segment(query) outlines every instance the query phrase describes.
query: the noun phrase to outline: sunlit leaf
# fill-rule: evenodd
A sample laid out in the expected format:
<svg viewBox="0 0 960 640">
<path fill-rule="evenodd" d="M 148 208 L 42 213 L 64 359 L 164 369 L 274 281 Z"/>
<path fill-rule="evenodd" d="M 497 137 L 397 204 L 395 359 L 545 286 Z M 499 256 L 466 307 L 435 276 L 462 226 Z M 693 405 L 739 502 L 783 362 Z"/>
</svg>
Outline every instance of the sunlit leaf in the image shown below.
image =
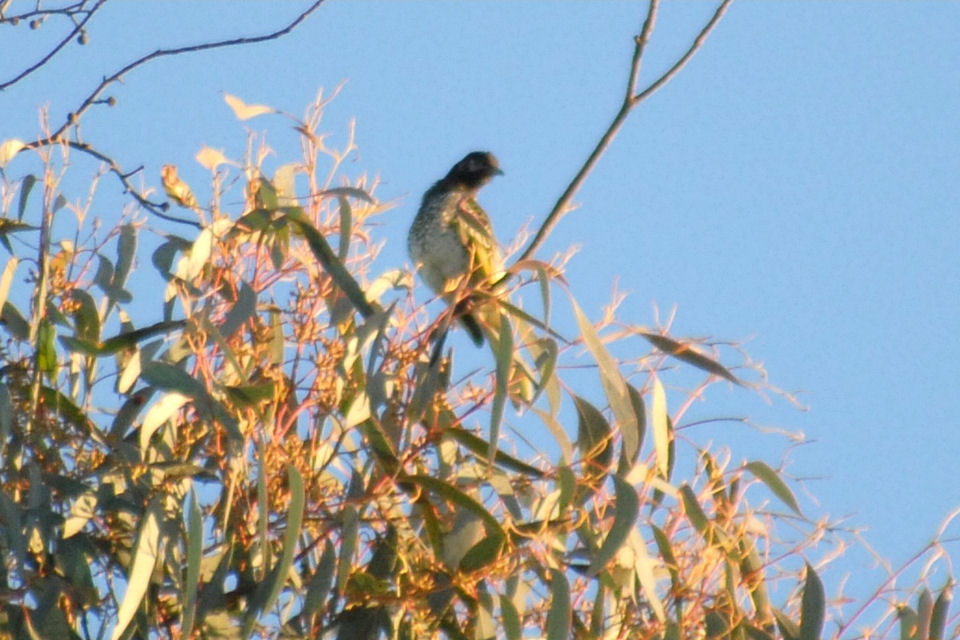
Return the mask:
<svg viewBox="0 0 960 640">
<path fill-rule="evenodd" d="M 619 370 L 618 363 L 609 352 L 604 345 L 592 324 L 582 311 L 575 301 L 571 298 L 572 304 L 584 343 L 599 367 L 601 380 L 606 396 L 621 431 L 626 430 L 637 431 L 637 419 L 630 398 L 625 380 Z"/>
<path fill-rule="evenodd" d="M 122 637 L 141 603 L 149 585 L 151 576 L 160 553 L 161 540 L 160 529 L 160 520 L 162 516 L 162 501 L 157 497 L 151 502 L 141 523 L 133 553 L 133 559 L 127 578 L 126 589 L 117 611 L 117 622 L 111 635 L 111 640 L 118 640 Z"/>
<path fill-rule="evenodd" d="M 215 171 L 219 165 L 228 163 L 230 162 L 223 153 L 219 150 L 205 146 L 196 154 L 195 158 L 198 163 L 205 168 L 211 171 Z"/>
<path fill-rule="evenodd" d="M 615 489 L 615 498 L 613 503 L 615 510 L 613 523 L 607 535 L 590 564 L 587 574 L 594 576 L 605 568 L 608 562 L 615 556 L 629 536 L 634 527 L 639 511 L 639 499 L 635 488 L 618 476 L 612 475 Z"/>
<path fill-rule="evenodd" d="M 547 640 L 569 640 L 571 630 L 572 616 L 569 585 L 563 572 L 557 569 L 550 569 L 550 585 L 551 601 L 546 623 Z"/>
<path fill-rule="evenodd" d="M 226 102 L 234 112 L 236 119 L 243 121 L 257 116 L 276 112 L 274 108 L 264 105 L 253 104 L 249 105 L 239 98 L 230 94 L 225 93 L 224 98 Z"/>
<path fill-rule="evenodd" d="M 663 478 L 667 478 L 669 470 L 669 446 L 671 437 L 667 409 L 665 392 L 658 378 L 654 376 L 653 380 L 652 401 L 651 413 L 657 468 Z"/>
<path fill-rule="evenodd" d="M 5 168 L 9 161 L 19 153 L 26 145 L 24 142 L 18 139 L 12 138 L 0 143 L 0 169 Z"/>
<path fill-rule="evenodd" d="M 71 506 L 70 513 L 64 522 L 63 529 L 62 538 L 67 539 L 81 531 L 86 524 L 95 514 L 98 500 L 95 492 L 89 491 L 79 496 Z"/>
<path fill-rule="evenodd" d="M 744 466 L 748 470 L 763 483 L 783 502 L 798 515 L 802 515 L 798 504 L 792 492 L 779 476 L 775 470 L 765 463 L 761 461 L 753 461 Z"/>
<path fill-rule="evenodd" d="M 341 539 L 340 552 L 338 560 L 337 585 L 337 590 L 342 593 L 346 586 L 354 564 L 354 558 L 358 537 L 358 517 L 357 510 L 349 504 L 340 512 L 341 530 Z"/>
<path fill-rule="evenodd" d="M 37 364 L 40 370 L 47 374 L 48 377 L 52 379 L 56 374 L 59 367 L 55 347 L 56 330 L 50 321 L 45 318 L 40 321 L 37 336 Z"/>
<path fill-rule="evenodd" d="M 0 277 L 0 308 L 6 303 L 9 293 L 11 285 L 19 260 L 15 257 L 11 257 L 7 262 Z"/>
<path fill-rule="evenodd" d="M 149 445 L 151 439 L 156 430 L 173 416 L 189 401 L 188 397 L 177 392 L 172 392 L 165 395 L 155 404 L 151 408 L 145 416 L 139 431 L 139 442 L 141 450 L 145 451 Z"/>
</svg>

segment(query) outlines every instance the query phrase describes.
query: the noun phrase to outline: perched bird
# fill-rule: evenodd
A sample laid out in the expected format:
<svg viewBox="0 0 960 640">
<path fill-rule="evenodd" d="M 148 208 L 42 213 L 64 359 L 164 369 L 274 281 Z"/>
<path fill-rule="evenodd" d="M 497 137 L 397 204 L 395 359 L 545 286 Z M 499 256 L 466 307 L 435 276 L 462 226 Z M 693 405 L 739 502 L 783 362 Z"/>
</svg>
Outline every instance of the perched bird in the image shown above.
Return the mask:
<svg viewBox="0 0 960 640">
<path fill-rule="evenodd" d="M 427 190 L 408 234 L 408 251 L 422 278 L 436 293 L 448 296 L 466 284 L 469 290 L 490 285 L 503 274 L 503 259 L 488 216 L 475 200 L 478 190 L 496 175 L 502 175 L 497 159 L 491 153 L 476 151 L 468 154 L 451 168 L 447 175 Z M 483 345 L 484 335 L 467 299 L 459 303 L 457 309 L 460 320 L 477 346 Z"/>
</svg>

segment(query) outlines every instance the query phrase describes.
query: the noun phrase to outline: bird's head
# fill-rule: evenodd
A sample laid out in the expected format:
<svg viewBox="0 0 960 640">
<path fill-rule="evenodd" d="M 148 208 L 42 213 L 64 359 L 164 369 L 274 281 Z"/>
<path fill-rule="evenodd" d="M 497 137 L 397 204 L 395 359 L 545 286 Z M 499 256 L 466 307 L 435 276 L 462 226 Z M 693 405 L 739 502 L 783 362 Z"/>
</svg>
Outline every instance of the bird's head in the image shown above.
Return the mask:
<svg viewBox="0 0 960 640">
<path fill-rule="evenodd" d="M 488 182 L 494 176 L 503 174 L 496 158 L 492 153 L 479 151 L 475 151 L 468 154 L 451 169 L 445 178 L 446 182 L 451 183 L 471 189 L 478 189 Z"/>
</svg>

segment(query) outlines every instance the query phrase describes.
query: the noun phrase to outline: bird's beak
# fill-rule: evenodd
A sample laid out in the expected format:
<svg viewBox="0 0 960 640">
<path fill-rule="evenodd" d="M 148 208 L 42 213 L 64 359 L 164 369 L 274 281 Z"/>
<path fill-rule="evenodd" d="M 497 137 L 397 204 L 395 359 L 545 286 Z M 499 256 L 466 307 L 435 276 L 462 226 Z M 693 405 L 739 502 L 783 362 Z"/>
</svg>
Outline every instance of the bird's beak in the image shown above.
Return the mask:
<svg viewBox="0 0 960 640">
<path fill-rule="evenodd" d="M 494 175 L 504 175 L 504 171 L 498 168 L 494 171 Z"/>
</svg>

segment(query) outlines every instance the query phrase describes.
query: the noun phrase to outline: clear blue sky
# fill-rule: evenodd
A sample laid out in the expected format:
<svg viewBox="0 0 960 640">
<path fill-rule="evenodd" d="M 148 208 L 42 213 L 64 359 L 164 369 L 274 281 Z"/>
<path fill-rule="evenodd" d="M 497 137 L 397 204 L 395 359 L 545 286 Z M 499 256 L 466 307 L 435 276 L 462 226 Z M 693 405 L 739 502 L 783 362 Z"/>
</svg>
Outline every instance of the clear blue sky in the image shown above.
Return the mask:
<svg viewBox="0 0 960 640">
<path fill-rule="evenodd" d="M 581 208 L 564 219 L 541 255 L 582 244 L 567 273 L 576 296 L 588 310 L 607 302 L 613 278 L 631 294 L 621 311 L 627 321 L 653 325 L 652 303 L 678 310 L 674 333 L 737 340 L 752 337 L 748 352 L 764 362 L 774 384 L 799 394 L 810 410 L 802 414 L 780 399 L 768 405 L 743 391 L 714 392 L 696 415 L 749 415 L 761 423 L 802 431 L 815 443 L 792 452 L 792 474 L 822 477 L 808 486 L 821 502 L 812 513 L 853 514 L 852 523 L 870 528 L 867 539 L 896 564 L 927 541 L 948 511 L 960 504 L 960 391 L 958 387 L 960 286 L 960 2 L 826 2 L 737 0 L 702 50 L 679 76 L 636 111 L 577 199 Z M 165 60 L 137 70 L 110 91 L 120 103 L 87 116 L 84 134 L 129 167 L 144 163 L 151 183 L 158 186 L 160 164 L 175 163 L 191 184 L 202 185 L 206 174 L 192 159 L 203 143 L 240 157 L 244 131 L 222 100 L 222 91 L 299 114 L 319 89 L 349 81 L 327 113 L 326 127 L 339 142 L 350 117 L 357 120 L 356 170 L 380 174 L 382 199 L 399 199 L 399 206 L 380 217 L 379 237 L 387 240 L 382 265 L 408 263 L 403 238 L 424 189 L 467 151 L 480 147 L 496 152 L 505 171 L 480 197 L 504 241 L 524 223 L 540 222 L 619 106 L 632 47 L 646 4 L 638 2 L 384 2 L 331 0 L 300 29 L 280 41 Z M 103 74 L 154 48 L 262 32 L 296 14 L 297 2 L 108 2 L 90 30 L 90 45 L 70 48 L 44 71 L 0 95 L 0 138 L 36 136 L 36 109 L 47 101 L 56 125 Z M 642 77 L 652 80 L 685 50 L 716 3 L 669 0 L 663 2 Z M 732 447 L 735 459 L 775 455 L 781 446 L 744 427 L 713 425 L 697 435 Z M 2 29 L 4 78 L 36 55 L 30 34 Z M 289 159 L 296 140 L 283 121 L 253 120 L 245 126 L 269 132 L 268 140 Z"/>
</svg>

